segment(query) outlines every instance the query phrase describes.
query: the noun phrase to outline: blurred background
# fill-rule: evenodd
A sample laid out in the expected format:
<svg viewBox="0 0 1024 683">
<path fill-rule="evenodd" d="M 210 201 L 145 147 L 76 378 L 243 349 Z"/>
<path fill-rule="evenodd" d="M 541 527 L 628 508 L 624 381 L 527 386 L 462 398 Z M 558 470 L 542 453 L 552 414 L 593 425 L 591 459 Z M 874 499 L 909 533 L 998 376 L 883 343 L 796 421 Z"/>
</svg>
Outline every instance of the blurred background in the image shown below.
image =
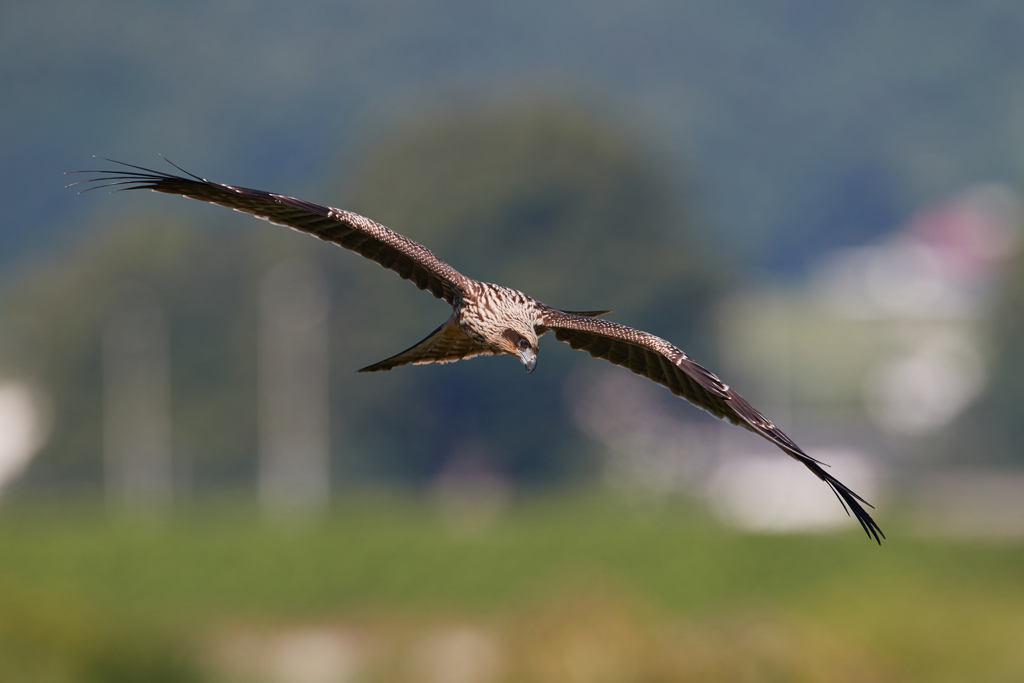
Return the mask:
<svg viewBox="0 0 1024 683">
<path fill-rule="evenodd" d="M 1024 212 L 1024 6 L 1007 0 L 973 2 L 597 2 L 168 2 L 41 0 L 0 6 L 0 572 L 0 679 L 16 681 L 334 683 L 353 681 L 1015 681 L 1024 678 Z M 537 373 L 528 376 L 511 356 L 358 375 L 355 371 L 409 347 L 446 319 L 447 306 L 361 257 L 251 217 L 161 194 L 75 194 L 64 171 L 112 167 L 92 154 L 172 172 L 159 154 L 208 179 L 272 191 L 361 212 L 424 244 L 468 276 L 521 289 L 560 309 L 614 309 L 611 318 L 667 338 L 725 379 L 872 504 L 889 541 L 874 548 L 815 477 L 756 437 L 710 418 L 650 382 L 545 338 Z"/>
</svg>

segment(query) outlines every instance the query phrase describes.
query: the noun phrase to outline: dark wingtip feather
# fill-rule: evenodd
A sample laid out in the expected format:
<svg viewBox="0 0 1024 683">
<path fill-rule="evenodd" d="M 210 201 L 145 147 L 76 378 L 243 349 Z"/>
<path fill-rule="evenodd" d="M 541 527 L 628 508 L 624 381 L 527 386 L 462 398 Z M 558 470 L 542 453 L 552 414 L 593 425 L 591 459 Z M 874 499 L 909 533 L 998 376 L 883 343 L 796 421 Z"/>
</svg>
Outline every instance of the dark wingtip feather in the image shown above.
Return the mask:
<svg viewBox="0 0 1024 683">
<path fill-rule="evenodd" d="M 828 465 L 806 454 L 783 432 L 769 421 L 740 396 L 729 389 L 730 407 L 757 433 L 771 441 L 792 457 L 800 461 L 820 479 L 829 485 L 848 514 L 853 514 L 870 538 L 874 538 L 879 544 L 885 535 L 863 506 L 874 508 L 862 498 L 825 470 Z"/>
<path fill-rule="evenodd" d="M 873 506 L 834 477 L 826 472 L 817 462 L 809 459 L 800 458 L 812 472 L 830 486 L 848 514 L 852 513 L 865 531 L 869 538 L 873 538 L 880 545 L 885 535 L 878 525 L 864 508 L 865 505 L 873 509 Z"/>
<path fill-rule="evenodd" d="M 99 183 L 78 191 L 79 194 L 98 189 L 115 186 L 123 186 L 111 192 L 141 189 L 155 189 L 164 181 L 183 180 L 172 174 L 103 157 L 96 155 L 92 157 L 132 170 L 93 169 L 68 171 L 63 174 L 88 173 L 100 174 L 95 177 L 79 181 L 66 185 L 67 188 L 83 184 Z M 201 183 L 210 184 L 209 182 L 184 170 L 169 160 L 164 159 L 175 168 Z"/>
<path fill-rule="evenodd" d="M 194 174 L 184 169 L 176 164 L 166 157 L 161 154 L 160 156 L 169 164 L 178 170 L 192 178 L 200 182 L 208 183 L 211 182 Z"/>
</svg>

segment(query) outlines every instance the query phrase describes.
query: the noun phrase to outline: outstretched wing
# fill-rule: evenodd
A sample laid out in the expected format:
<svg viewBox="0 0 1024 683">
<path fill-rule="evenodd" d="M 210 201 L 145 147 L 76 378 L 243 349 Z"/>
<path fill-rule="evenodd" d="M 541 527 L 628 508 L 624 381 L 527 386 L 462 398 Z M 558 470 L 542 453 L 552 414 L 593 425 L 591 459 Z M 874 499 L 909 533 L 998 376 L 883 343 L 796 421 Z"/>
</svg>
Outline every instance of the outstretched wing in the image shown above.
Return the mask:
<svg viewBox="0 0 1024 683">
<path fill-rule="evenodd" d="M 469 358 L 479 355 L 496 355 L 495 351 L 486 346 L 475 341 L 466 334 L 453 318 L 449 318 L 446 322 L 421 341 L 412 347 L 396 355 L 367 367 L 363 368 L 358 372 L 370 372 L 386 370 L 405 364 L 447 363 Z"/>
<path fill-rule="evenodd" d="M 575 349 L 585 350 L 593 356 L 621 365 L 666 387 L 672 392 L 717 417 L 743 427 L 769 440 L 789 455 L 802 463 L 831 487 L 843 504 L 851 510 L 868 535 L 879 542 L 885 536 L 863 506 L 869 504 L 822 468 L 822 464 L 805 453 L 777 427 L 715 375 L 691 359 L 682 351 L 665 340 L 645 332 L 603 319 L 581 316 L 551 309 L 544 313 L 543 328 L 554 331 L 558 340 L 566 342 Z"/>
<path fill-rule="evenodd" d="M 457 293 L 465 290 L 469 280 L 423 246 L 361 215 L 286 196 L 263 191 L 211 182 L 182 170 L 188 177 L 178 176 L 118 162 L 107 160 L 133 170 L 76 171 L 71 173 L 98 173 L 102 175 L 78 183 L 103 183 L 86 189 L 115 186 L 121 189 L 148 189 L 221 205 L 309 234 L 351 250 L 394 271 L 417 286 L 454 305 Z"/>
</svg>

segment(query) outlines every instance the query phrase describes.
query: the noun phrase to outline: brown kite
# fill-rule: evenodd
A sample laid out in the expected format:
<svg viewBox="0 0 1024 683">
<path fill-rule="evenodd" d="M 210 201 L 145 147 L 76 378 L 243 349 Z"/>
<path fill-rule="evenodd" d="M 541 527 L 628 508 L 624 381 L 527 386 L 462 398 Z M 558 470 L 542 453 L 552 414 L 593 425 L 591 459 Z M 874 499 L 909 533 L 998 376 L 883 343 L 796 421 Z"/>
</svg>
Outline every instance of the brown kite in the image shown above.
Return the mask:
<svg viewBox="0 0 1024 683">
<path fill-rule="evenodd" d="M 800 462 L 831 487 L 841 502 L 851 510 L 868 535 L 878 541 L 885 536 L 863 506 L 867 502 L 824 470 L 821 463 L 807 455 L 792 440 L 724 382 L 667 341 L 646 332 L 600 318 L 606 311 L 571 312 L 555 309 L 519 291 L 465 277 L 425 247 L 361 215 L 278 194 L 211 182 L 176 167 L 188 178 L 109 160 L 131 170 L 80 171 L 102 175 L 80 183 L 104 183 L 87 189 L 122 185 L 121 189 L 148 189 L 225 206 L 314 236 L 353 251 L 392 270 L 450 304 L 454 311 L 447 321 L 410 349 L 360 370 L 364 372 L 387 370 L 403 364 L 446 363 L 482 355 L 510 354 L 519 358 L 529 374 L 537 367 L 538 337 L 552 330 L 557 339 L 648 378 L 709 413 L 762 436 Z"/>
</svg>

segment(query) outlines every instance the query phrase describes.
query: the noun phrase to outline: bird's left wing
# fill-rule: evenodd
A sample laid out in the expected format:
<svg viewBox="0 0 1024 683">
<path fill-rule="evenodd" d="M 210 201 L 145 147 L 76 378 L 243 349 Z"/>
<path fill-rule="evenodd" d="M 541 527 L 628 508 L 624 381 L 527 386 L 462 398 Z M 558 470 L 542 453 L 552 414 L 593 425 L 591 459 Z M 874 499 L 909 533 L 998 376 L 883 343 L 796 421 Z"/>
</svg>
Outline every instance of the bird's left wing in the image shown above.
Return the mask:
<svg viewBox="0 0 1024 683">
<path fill-rule="evenodd" d="M 553 309 L 545 309 L 541 332 L 552 330 L 558 340 L 569 343 L 572 348 L 586 351 L 593 356 L 621 365 L 666 387 L 672 392 L 717 417 L 743 427 L 763 437 L 803 464 L 830 486 L 844 504 L 851 510 L 866 532 L 878 542 L 884 535 L 862 505 L 869 505 L 859 496 L 824 470 L 821 463 L 807 455 L 782 431 L 715 375 L 691 359 L 682 351 L 667 341 L 649 333 L 603 319 L 578 315 Z"/>
<path fill-rule="evenodd" d="M 133 170 L 76 171 L 71 173 L 98 173 L 102 175 L 78 183 L 103 183 L 86 189 L 115 186 L 121 189 L 148 189 L 158 192 L 182 195 L 189 198 L 220 205 L 310 234 L 353 251 L 394 271 L 417 286 L 454 305 L 458 292 L 465 291 L 469 280 L 425 247 L 361 215 L 286 196 L 263 191 L 211 182 L 182 170 L 189 178 L 113 161 L 107 160 Z"/>
</svg>

